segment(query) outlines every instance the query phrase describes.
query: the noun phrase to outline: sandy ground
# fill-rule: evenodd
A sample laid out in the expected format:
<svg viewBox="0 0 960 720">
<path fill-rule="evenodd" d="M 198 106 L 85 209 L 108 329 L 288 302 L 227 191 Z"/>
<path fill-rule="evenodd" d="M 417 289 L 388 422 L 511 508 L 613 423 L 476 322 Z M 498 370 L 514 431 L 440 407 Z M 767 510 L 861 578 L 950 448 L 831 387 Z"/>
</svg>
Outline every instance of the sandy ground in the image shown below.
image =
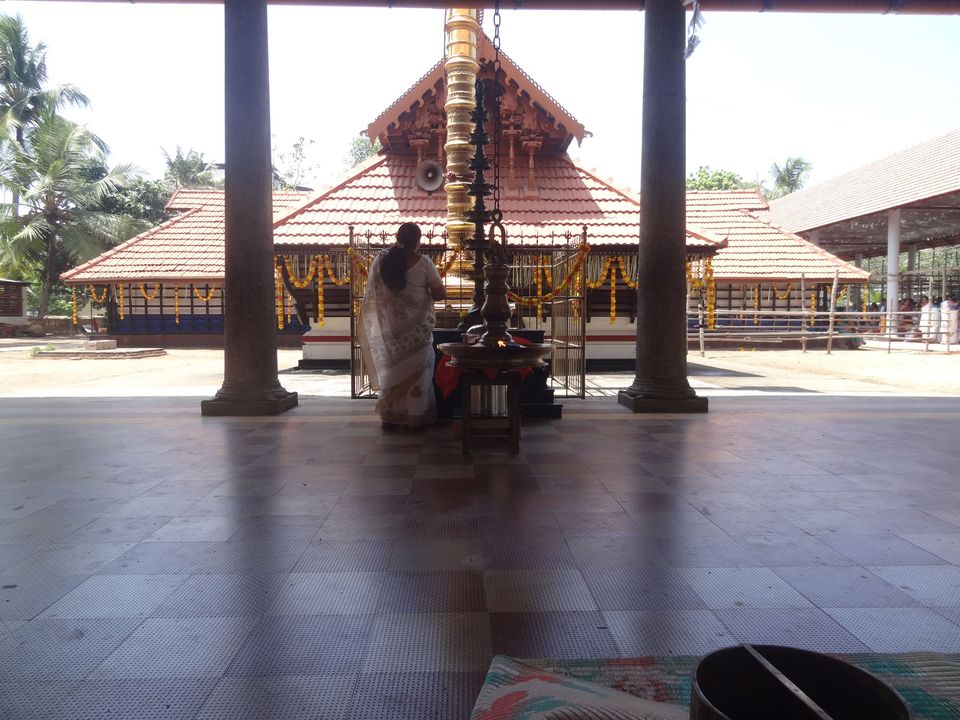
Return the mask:
<svg viewBox="0 0 960 720">
<path fill-rule="evenodd" d="M 885 349 L 836 350 L 828 356 L 824 350 L 708 350 L 704 358 L 692 351 L 688 358 L 690 379 L 700 394 L 710 396 L 764 394 L 901 395 L 960 395 L 960 353 L 924 352 L 913 346 L 889 353 Z M 223 383 L 223 352 L 218 350 L 169 350 L 165 356 L 134 359 L 57 359 L 32 357 L 30 346 L 8 344 L 0 346 L 0 397 L 61 396 L 212 396 Z M 300 350 L 278 350 L 278 366 L 283 386 L 305 395 L 338 396 L 349 395 L 349 375 L 335 372 L 306 373 L 294 371 L 301 356 Z M 587 383 L 589 396 L 608 396 L 631 383 L 632 373 L 589 375 Z M 59 348 L 78 347 L 78 343 L 71 338 L 47 339 Z"/>
</svg>

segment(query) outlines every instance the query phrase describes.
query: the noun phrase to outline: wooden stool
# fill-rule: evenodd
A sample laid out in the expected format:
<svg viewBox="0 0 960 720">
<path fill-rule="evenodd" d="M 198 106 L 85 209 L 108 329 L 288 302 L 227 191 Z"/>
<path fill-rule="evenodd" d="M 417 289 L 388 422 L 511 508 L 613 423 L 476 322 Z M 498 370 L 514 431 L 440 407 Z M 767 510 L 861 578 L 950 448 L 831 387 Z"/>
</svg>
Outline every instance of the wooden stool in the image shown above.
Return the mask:
<svg viewBox="0 0 960 720">
<path fill-rule="evenodd" d="M 471 450 L 472 428 L 472 404 L 471 389 L 475 386 L 507 386 L 507 398 L 509 429 L 505 437 L 509 438 L 511 454 L 519 454 L 520 428 L 519 387 L 521 378 L 517 371 L 501 371 L 493 378 L 487 377 L 482 370 L 472 369 L 464 369 L 460 382 L 461 399 L 463 412 L 462 423 L 462 454 L 470 454 Z"/>
</svg>

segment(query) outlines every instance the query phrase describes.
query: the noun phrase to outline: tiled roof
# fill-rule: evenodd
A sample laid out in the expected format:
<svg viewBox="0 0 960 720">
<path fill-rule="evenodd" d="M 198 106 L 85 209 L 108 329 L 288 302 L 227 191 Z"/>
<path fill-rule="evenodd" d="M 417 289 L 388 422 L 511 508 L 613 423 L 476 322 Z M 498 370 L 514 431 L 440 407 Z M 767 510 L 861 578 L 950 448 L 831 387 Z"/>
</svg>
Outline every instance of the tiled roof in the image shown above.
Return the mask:
<svg viewBox="0 0 960 720">
<path fill-rule="evenodd" d="M 769 205 L 758 189 L 749 190 L 697 191 L 686 191 L 686 204 L 688 216 L 691 212 L 726 211 L 748 210 L 752 212 L 766 210 Z"/>
<path fill-rule="evenodd" d="M 106 283 L 130 281 L 175 282 L 198 282 L 222 281 L 224 270 L 224 228 L 223 191 L 216 189 L 189 189 L 178 191 L 167 205 L 170 209 L 187 209 L 182 214 L 123 243 L 88 262 L 62 274 L 61 278 L 68 284 Z M 295 200 L 301 202 L 307 197 L 307 193 L 277 192 L 275 196 L 276 212 L 286 212 Z"/>
<path fill-rule="evenodd" d="M 892 209 L 922 200 L 960 191 L 960 128 L 944 135 L 911 147 L 828 181 L 790 194 L 770 203 L 770 221 L 793 232 L 803 232 L 872 213 Z"/>
<path fill-rule="evenodd" d="M 728 244 L 716 254 L 712 262 L 715 279 L 724 281 L 797 280 L 803 275 L 805 279 L 813 281 L 831 281 L 838 272 L 840 282 L 862 282 L 870 276 L 868 272 L 842 260 L 798 236 L 768 224 L 752 213 L 766 204 L 757 192 L 749 191 L 702 191 L 687 193 L 687 224 L 703 227 L 717 237 L 726 239 Z"/>
<path fill-rule="evenodd" d="M 165 207 L 169 210 L 186 210 L 211 207 L 220 209 L 222 215 L 225 199 L 223 190 L 219 188 L 180 188 L 174 192 Z M 311 196 L 308 192 L 290 190 L 274 190 L 273 195 L 274 215 L 293 208 Z"/>
<path fill-rule="evenodd" d="M 446 196 L 441 192 L 426 194 L 414 184 L 415 158 L 388 155 L 373 160 L 333 188 L 300 204 L 292 212 L 286 202 L 276 216 L 273 239 L 278 247 L 292 250 L 347 245 L 351 224 L 357 233 L 391 238 L 401 222 L 418 222 L 427 236 L 439 242 L 446 216 Z M 688 251 L 715 251 L 714 276 L 720 281 L 797 280 L 802 273 L 809 280 L 829 281 L 838 270 L 841 282 L 862 281 L 869 275 L 795 235 L 773 227 L 749 212 L 765 203 L 755 192 L 689 192 L 686 235 Z M 525 198 L 505 190 L 502 205 L 509 243 L 546 246 L 565 244 L 568 231 L 576 241 L 582 225 L 588 225 L 588 241 L 601 253 L 605 247 L 635 247 L 639 240 L 640 202 L 573 164 L 567 157 L 542 158 L 537 167 L 539 196 Z M 126 281 L 209 281 L 223 278 L 223 202 L 222 191 L 185 192 L 175 200 L 178 206 L 199 206 L 63 275 L 68 284 Z"/>
<path fill-rule="evenodd" d="M 347 245 L 350 225 L 358 233 L 391 238 L 402 222 L 417 222 L 428 237 L 442 234 L 446 218 L 446 195 L 442 192 L 426 193 L 417 186 L 414 177 L 417 160 L 412 156 L 387 156 L 380 158 L 361 172 L 313 199 L 275 223 L 274 243 L 283 247 L 311 245 Z M 523 197 L 504 188 L 501 204 L 509 244 L 546 245 L 564 244 L 567 232 L 578 237 L 584 224 L 588 226 L 588 241 L 592 246 L 617 245 L 635 246 L 638 242 L 640 210 L 639 201 L 576 166 L 568 157 L 543 157 L 538 159 L 536 173 L 539 191 L 536 197 Z M 716 249 L 721 241 L 711 235 L 709 229 L 687 232 L 687 246 L 690 251 Z M 525 166 L 517 174 L 525 176 Z"/>
</svg>

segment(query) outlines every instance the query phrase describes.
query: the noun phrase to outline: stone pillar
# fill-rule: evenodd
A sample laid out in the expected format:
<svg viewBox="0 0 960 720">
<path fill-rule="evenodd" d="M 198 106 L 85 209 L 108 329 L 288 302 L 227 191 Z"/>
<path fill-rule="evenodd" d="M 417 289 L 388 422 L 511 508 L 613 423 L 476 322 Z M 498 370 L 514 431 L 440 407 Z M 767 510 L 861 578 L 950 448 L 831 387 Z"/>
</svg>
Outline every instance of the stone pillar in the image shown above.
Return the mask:
<svg viewBox="0 0 960 720">
<path fill-rule="evenodd" d="M 225 0 L 225 252 L 224 319 L 225 370 L 223 385 L 214 398 L 201 402 L 202 415 L 273 415 L 297 406 L 297 394 L 286 391 L 278 381 L 272 222 L 272 184 L 266 0 Z"/>
<path fill-rule="evenodd" d="M 633 385 L 619 393 L 618 402 L 636 412 L 706 412 L 708 399 L 696 396 L 687 379 L 687 346 L 685 304 L 686 285 L 685 270 L 685 62 L 683 55 L 686 28 L 684 8 L 679 0 L 646 0 L 645 8 L 642 131 L 641 191 L 642 204 L 638 262 L 636 373 Z"/>
<path fill-rule="evenodd" d="M 895 335 L 897 322 L 894 314 L 897 310 L 899 303 L 899 282 L 900 278 L 899 269 L 901 211 L 898 209 L 888 210 L 887 247 L 887 291 L 886 296 L 887 322 L 886 324 L 888 335 Z"/>
</svg>

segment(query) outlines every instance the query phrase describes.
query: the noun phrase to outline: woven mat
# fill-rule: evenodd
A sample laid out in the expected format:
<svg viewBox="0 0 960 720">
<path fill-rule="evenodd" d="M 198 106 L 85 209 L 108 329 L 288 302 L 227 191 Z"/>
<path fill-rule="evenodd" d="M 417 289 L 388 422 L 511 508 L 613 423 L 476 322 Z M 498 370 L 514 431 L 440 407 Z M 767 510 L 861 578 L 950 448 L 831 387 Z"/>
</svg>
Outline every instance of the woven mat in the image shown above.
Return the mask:
<svg viewBox="0 0 960 720">
<path fill-rule="evenodd" d="M 960 654 L 918 653 L 896 654 L 865 654 L 833 655 L 871 673 L 894 687 L 909 704 L 917 720 L 960 720 Z M 655 657 L 572 660 L 539 659 L 522 661 L 547 671 L 570 676 L 618 689 L 647 699 L 690 706 L 691 673 L 699 658 L 692 656 Z"/>
</svg>

